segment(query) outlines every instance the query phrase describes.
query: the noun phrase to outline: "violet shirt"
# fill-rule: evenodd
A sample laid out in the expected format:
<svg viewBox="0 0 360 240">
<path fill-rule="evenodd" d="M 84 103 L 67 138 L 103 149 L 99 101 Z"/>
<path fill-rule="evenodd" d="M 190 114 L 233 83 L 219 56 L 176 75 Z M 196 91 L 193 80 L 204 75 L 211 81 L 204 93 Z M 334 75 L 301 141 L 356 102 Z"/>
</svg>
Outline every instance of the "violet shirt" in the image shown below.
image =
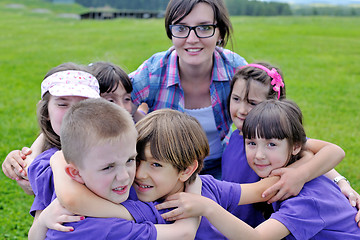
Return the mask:
<svg viewBox="0 0 360 240">
<path fill-rule="evenodd" d="M 241 193 L 241 188 L 240 184 L 233 183 L 217 180 L 213 176 L 209 175 L 200 175 L 202 182 L 202 196 L 206 197 L 211 199 L 220 205 L 225 209 L 231 212 L 237 207 L 240 199 Z M 227 239 L 224 235 L 219 232 L 205 217 L 202 217 L 195 239 L 201 240 L 205 240 L 216 239 L 216 240 L 223 239 Z M 163 213 L 170 210 L 161 210 L 158 212 Z"/>
<path fill-rule="evenodd" d="M 50 239 L 54 240 L 59 239 L 75 240 L 79 239 L 96 240 L 100 239 L 117 240 L 127 240 L 131 239 L 138 240 L 147 240 L 156 239 L 157 235 L 157 231 L 154 224 L 164 224 L 165 222 L 157 211 L 152 203 L 146 203 L 138 201 L 128 200 L 122 203 L 135 219 L 135 221 L 131 221 L 115 218 L 98 218 L 88 217 L 84 220 L 77 222 L 63 224 L 67 226 L 73 226 L 75 230 L 72 232 L 62 232 L 50 229 L 48 230 L 46 239 Z"/>
<path fill-rule="evenodd" d="M 29 181 L 35 195 L 33 203 L 30 210 L 30 214 L 34 217 L 37 210 L 43 210 L 50 204 L 52 200 L 56 198 L 54 188 L 53 175 L 52 170 L 50 166 L 50 159 L 53 154 L 59 150 L 56 148 L 51 148 L 38 155 L 33 161 L 30 165 L 28 169 L 28 173 Z"/>
<path fill-rule="evenodd" d="M 229 141 L 228 145 L 225 149 L 223 153 L 222 160 L 222 180 L 232 182 L 243 184 L 244 183 L 251 183 L 259 181 L 260 177 L 252 170 L 248 164 L 246 157 L 245 148 L 243 137 L 237 128 L 232 134 Z M 248 224 L 253 227 L 257 226 L 265 220 L 260 210 L 256 209 L 255 205 L 251 204 L 245 205 L 240 205 L 233 211 L 231 213 Z"/>
<path fill-rule="evenodd" d="M 325 176 L 321 176 L 306 183 L 298 196 L 290 198 L 281 202 L 277 202 L 273 203 L 275 213 L 271 214 L 271 218 L 276 219 L 286 226 L 291 233 L 285 239 L 290 239 L 337 240 L 356 240 L 360 239 L 360 230 L 355 221 L 356 209 L 350 205 L 347 199 L 341 192 L 338 186 Z"/>
<path fill-rule="evenodd" d="M 183 112 L 185 107 L 184 100 L 184 93 L 181 84 L 178 66 L 178 56 L 174 47 L 170 47 L 167 51 L 156 53 L 142 64 L 137 70 L 129 74 L 131 80 L 133 85 L 132 100 L 136 106 L 145 101 L 148 104 L 150 112 L 157 109 L 168 108 L 174 109 Z M 218 132 L 222 141 L 229 130 L 231 119 L 227 111 L 227 98 L 230 92 L 230 82 L 234 74 L 239 68 L 247 63 L 241 56 L 226 49 L 216 47 L 213 56 L 214 62 L 213 66 L 212 79 L 210 86 L 211 103 Z"/>
</svg>

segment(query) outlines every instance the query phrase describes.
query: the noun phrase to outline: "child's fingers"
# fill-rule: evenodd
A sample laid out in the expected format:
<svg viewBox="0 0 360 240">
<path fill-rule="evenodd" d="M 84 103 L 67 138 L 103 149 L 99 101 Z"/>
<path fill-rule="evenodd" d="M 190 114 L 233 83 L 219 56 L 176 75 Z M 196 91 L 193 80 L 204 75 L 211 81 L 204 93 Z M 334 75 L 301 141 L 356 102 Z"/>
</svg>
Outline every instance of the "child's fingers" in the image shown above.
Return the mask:
<svg viewBox="0 0 360 240">
<path fill-rule="evenodd" d="M 174 210 L 168 212 L 161 215 L 164 219 L 166 219 L 170 221 L 173 221 L 178 219 L 177 217 L 183 213 L 178 209 L 174 209 Z"/>
<path fill-rule="evenodd" d="M 277 194 L 268 200 L 267 203 L 270 203 L 268 204 L 278 201 L 283 198 L 286 199 L 287 198 L 284 198 L 286 196 L 286 192 L 285 194 L 284 192 L 280 190 Z"/>
<path fill-rule="evenodd" d="M 70 226 L 64 226 L 58 223 L 59 224 L 56 224 L 51 228 L 58 231 L 66 232 L 69 232 L 74 231 L 74 228 Z"/>
<path fill-rule="evenodd" d="M 351 205 L 351 206 L 355 207 L 357 203 L 356 200 L 357 202 L 357 197 L 354 193 L 350 192 L 351 193 L 347 194 L 348 199 Z"/>
<path fill-rule="evenodd" d="M 178 201 L 170 200 L 172 201 L 166 201 L 162 203 L 155 206 L 157 210 L 160 210 L 165 209 L 178 207 Z"/>
<path fill-rule="evenodd" d="M 281 183 L 277 182 L 277 183 L 268 188 L 262 193 L 262 197 L 264 198 L 270 195 L 274 194 L 280 190 L 282 186 L 281 187 Z M 273 199 L 276 195 L 272 198 Z"/>
<path fill-rule="evenodd" d="M 72 215 L 74 216 L 68 215 L 63 215 L 61 218 L 61 222 L 65 223 L 66 222 L 77 222 L 85 219 L 85 217 L 83 216 L 78 216 Z"/>
<path fill-rule="evenodd" d="M 31 154 L 32 152 L 32 150 L 31 149 L 27 147 L 23 147 L 21 151 L 21 153 L 25 155 L 26 156 Z"/>
</svg>

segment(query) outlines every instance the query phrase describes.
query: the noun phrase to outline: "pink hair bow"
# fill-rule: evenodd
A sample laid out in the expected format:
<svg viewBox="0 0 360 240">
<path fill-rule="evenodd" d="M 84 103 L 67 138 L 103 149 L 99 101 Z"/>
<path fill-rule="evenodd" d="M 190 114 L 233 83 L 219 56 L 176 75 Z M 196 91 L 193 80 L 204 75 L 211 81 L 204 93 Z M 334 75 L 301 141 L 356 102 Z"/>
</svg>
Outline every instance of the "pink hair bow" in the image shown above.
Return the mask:
<svg viewBox="0 0 360 240">
<path fill-rule="evenodd" d="M 271 85 L 273 85 L 273 90 L 278 93 L 278 100 L 280 97 L 280 88 L 285 86 L 281 76 L 277 71 L 275 68 L 273 68 L 270 70 L 267 68 L 259 64 L 249 64 L 242 67 L 250 66 L 264 70 L 273 80 L 271 81 Z"/>
</svg>

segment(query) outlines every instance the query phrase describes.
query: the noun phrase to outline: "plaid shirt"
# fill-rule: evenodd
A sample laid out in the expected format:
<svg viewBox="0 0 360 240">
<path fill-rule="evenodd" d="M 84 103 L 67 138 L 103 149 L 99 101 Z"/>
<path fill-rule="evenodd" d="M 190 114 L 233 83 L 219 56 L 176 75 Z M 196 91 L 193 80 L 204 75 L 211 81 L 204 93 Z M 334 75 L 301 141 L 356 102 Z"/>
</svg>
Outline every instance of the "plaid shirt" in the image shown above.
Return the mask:
<svg viewBox="0 0 360 240">
<path fill-rule="evenodd" d="M 129 74 L 133 84 L 132 101 L 137 105 L 143 102 L 148 104 L 150 112 L 157 109 L 170 108 L 184 112 L 184 93 L 181 87 L 177 59 L 177 54 L 173 46 L 165 52 L 160 52 L 155 54 L 147 60 L 135 71 Z M 236 70 L 247 63 L 243 58 L 227 49 L 216 47 L 214 54 L 214 63 L 212 75 L 212 81 L 210 86 L 211 103 L 217 128 L 222 141 L 230 129 L 231 119 L 227 111 L 227 97 L 230 91 L 230 82 Z"/>
</svg>

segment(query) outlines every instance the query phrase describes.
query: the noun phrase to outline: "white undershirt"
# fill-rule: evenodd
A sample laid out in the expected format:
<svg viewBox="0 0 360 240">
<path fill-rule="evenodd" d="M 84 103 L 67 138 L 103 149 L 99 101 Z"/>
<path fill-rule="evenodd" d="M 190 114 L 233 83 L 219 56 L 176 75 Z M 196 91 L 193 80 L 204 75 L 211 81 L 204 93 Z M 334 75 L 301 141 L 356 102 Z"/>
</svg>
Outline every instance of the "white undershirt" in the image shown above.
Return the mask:
<svg viewBox="0 0 360 240">
<path fill-rule="evenodd" d="M 212 106 L 207 107 L 198 109 L 185 109 L 185 113 L 186 113 L 191 116 L 196 118 L 198 120 L 206 134 L 209 143 L 210 149 L 210 153 L 208 157 L 204 160 L 210 159 L 214 159 L 219 158 L 222 156 L 222 146 L 219 134 L 217 129 L 213 112 Z"/>
</svg>

